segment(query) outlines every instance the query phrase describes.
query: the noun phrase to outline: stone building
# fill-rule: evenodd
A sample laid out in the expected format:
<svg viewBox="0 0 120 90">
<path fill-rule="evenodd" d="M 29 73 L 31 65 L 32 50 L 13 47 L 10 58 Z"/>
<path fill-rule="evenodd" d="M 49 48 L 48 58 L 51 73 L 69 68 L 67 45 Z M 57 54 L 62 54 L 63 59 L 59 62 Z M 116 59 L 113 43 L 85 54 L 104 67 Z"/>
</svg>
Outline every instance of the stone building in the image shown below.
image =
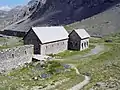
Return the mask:
<svg viewBox="0 0 120 90">
<path fill-rule="evenodd" d="M 68 47 L 69 50 L 80 50 L 81 51 L 88 48 L 89 46 L 89 40 L 90 36 L 86 31 L 85 29 L 76 29 L 78 30 L 74 30 L 69 34 Z"/>
<path fill-rule="evenodd" d="M 32 27 L 28 32 L 23 39 L 24 39 L 24 44 L 33 44 L 34 46 L 34 53 L 37 54 L 43 54 L 41 55 L 50 54 L 54 54 L 67 50 L 68 46 L 68 33 L 65 29 L 64 27 L 60 26 L 54 26 L 50 27 Z"/>
</svg>

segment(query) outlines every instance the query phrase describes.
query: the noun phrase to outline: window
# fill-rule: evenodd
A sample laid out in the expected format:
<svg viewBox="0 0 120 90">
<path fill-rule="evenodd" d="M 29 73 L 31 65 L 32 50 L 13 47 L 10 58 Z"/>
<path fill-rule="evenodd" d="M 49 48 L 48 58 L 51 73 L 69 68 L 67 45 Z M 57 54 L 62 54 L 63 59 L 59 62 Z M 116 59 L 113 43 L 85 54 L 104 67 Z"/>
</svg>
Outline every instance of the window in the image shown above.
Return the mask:
<svg viewBox="0 0 120 90">
<path fill-rule="evenodd" d="M 83 42 L 82 44 L 82 50 L 83 48 Z"/>
<path fill-rule="evenodd" d="M 27 54 L 26 50 L 25 53 L 26 54 Z"/>
<path fill-rule="evenodd" d="M 76 41 L 75 46 L 77 46 L 78 45 Z"/>
<path fill-rule="evenodd" d="M 86 47 L 86 42 L 84 42 L 84 46 Z"/>
<path fill-rule="evenodd" d="M 87 40 L 87 42 L 87 47 L 89 44 Z"/>
<path fill-rule="evenodd" d="M 64 45 L 64 42 L 63 43 Z"/>
<path fill-rule="evenodd" d="M 14 54 L 12 54 L 12 58 L 14 58 Z"/>
</svg>

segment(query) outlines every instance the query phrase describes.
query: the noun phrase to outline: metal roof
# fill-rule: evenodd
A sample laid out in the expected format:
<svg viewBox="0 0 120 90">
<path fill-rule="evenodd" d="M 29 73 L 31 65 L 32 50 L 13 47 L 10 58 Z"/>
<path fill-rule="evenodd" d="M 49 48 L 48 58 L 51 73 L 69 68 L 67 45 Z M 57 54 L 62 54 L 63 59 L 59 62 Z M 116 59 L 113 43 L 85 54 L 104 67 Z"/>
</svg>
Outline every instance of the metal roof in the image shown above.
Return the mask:
<svg viewBox="0 0 120 90">
<path fill-rule="evenodd" d="M 80 37 L 82 39 L 90 37 L 90 36 L 85 29 L 77 29 L 75 30 L 74 30 Z"/>
<path fill-rule="evenodd" d="M 68 37 L 68 33 L 63 26 L 52 26 L 50 27 L 32 27 L 32 29 L 35 33 L 42 43 L 46 43 L 60 40 L 67 39 Z"/>
</svg>

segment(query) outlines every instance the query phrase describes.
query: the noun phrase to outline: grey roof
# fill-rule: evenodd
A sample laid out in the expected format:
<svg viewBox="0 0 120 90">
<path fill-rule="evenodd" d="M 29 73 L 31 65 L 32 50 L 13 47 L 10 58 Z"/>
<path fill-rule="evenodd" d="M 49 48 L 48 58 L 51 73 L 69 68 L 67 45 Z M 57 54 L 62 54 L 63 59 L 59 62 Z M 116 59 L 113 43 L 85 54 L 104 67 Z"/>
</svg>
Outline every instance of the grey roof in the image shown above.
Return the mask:
<svg viewBox="0 0 120 90">
<path fill-rule="evenodd" d="M 66 39 L 68 38 L 68 33 L 63 26 L 53 26 L 51 27 L 32 27 L 32 29 L 35 33 L 42 43 L 44 43 L 56 41 Z"/>
<path fill-rule="evenodd" d="M 85 29 L 76 29 L 75 31 L 80 37 L 82 39 L 90 37 L 90 36 Z"/>
</svg>

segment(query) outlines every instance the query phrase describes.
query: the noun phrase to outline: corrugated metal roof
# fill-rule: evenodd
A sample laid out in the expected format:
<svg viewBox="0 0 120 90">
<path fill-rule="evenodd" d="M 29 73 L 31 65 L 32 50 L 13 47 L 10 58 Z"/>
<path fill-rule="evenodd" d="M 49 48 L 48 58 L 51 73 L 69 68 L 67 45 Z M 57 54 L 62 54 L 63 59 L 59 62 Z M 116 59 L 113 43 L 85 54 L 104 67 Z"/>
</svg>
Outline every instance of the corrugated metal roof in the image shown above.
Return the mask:
<svg viewBox="0 0 120 90">
<path fill-rule="evenodd" d="M 38 37 L 42 43 L 53 42 L 54 41 L 66 39 L 68 38 L 68 33 L 63 26 L 53 26 L 51 27 L 32 27 L 33 30 Z"/>
<path fill-rule="evenodd" d="M 81 40 L 82 39 L 90 37 L 90 36 L 85 29 L 78 29 L 74 31 L 80 36 Z"/>
</svg>

